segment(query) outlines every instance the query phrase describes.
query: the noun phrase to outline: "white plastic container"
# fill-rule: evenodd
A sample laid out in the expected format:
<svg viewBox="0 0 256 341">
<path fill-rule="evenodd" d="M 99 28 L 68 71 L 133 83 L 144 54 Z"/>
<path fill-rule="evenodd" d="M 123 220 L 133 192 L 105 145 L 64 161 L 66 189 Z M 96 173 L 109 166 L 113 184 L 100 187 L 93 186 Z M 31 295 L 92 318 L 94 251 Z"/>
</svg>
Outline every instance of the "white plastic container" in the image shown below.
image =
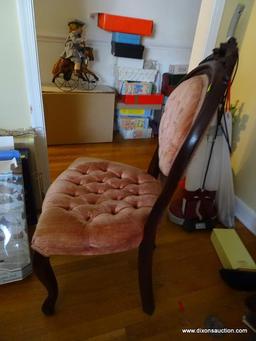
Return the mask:
<svg viewBox="0 0 256 341">
<path fill-rule="evenodd" d="M 153 83 L 149 82 L 139 82 L 123 81 L 119 81 L 118 84 L 118 92 L 123 95 L 128 95 L 126 94 L 134 95 L 147 94 L 151 94 L 152 92 L 153 87 Z"/>
<path fill-rule="evenodd" d="M 128 117 L 119 116 L 118 119 L 118 126 L 120 130 L 126 130 L 143 129 L 147 129 L 149 126 L 149 118 L 131 117 L 130 116 Z"/>
<path fill-rule="evenodd" d="M 147 82 L 155 82 L 156 77 L 158 72 L 156 69 L 142 69 L 126 67 L 116 67 L 116 75 L 118 80 L 136 81 Z"/>
<path fill-rule="evenodd" d="M 0 176 L 0 284 L 11 282 L 23 279 L 32 272 L 28 239 L 25 207 L 24 198 L 24 191 L 22 171 L 21 166 L 19 161 L 19 167 L 12 171 L 1 171 Z"/>
<path fill-rule="evenodd" d="M 115 65 L 119 67 L 128 67 L 140 69 L 143 69 L 144 63 L 144 59 L 127 58 L 121 57 L 115 57 Z"/>
<path fill-rule="evenodd" d="M 176 75 L 181 74 L 186 74 L 188 71 L 188 64 L 173 64 L 169 65 L 169 73 Z"/>
<path fill-rule="evenodd" d="M 119 131 L 121 135 L 124 139 L 147 139 L 152 137 L 152 128 L 148 128 L 144 129 L 143 128 L 141 129 L 130 129 L 132 130 L 120 129 Z"/>
</svg>

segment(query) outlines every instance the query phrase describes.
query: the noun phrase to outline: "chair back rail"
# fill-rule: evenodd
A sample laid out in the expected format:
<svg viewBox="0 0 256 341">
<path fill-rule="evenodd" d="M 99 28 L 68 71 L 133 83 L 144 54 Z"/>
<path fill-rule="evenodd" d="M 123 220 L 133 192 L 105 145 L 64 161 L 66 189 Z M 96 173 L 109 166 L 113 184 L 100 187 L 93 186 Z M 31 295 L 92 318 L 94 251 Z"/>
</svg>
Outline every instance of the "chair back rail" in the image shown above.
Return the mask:
<svg viewBox="0 0 256 341">
<path fill-rule="evenodd" d="M 207 75 L 209 82 L 209 86 L 205 96 L 204 100 L 197 116 L 184 142 L 180 148 L 173 162 L 168 175 L 165 179 L 162 191 L 154 205 L 144 227 L 144 236 L 140 246 L 150 249 L 154 247 L 157 228 L 163 213 L 176 189 L 178 183 L 185 171 L 190 161 L 192 156 L 200 142 L 200 140 L 207 128 L 220 103 L 222 102 L 224 97 L 235 66 L 238 58 L 238 51 L 236 42 L 232 37 L 226 44 L 222 44 L 220 48 L 214 50 L 212 55 L 207 58 L 205 62 L 200 65 L 184 77 L 183 81 L 198 75 Z M 148 168 L 148 173 L 157 178 L 160 174 L 158 150 L 158 145 Z"/>
</svg>

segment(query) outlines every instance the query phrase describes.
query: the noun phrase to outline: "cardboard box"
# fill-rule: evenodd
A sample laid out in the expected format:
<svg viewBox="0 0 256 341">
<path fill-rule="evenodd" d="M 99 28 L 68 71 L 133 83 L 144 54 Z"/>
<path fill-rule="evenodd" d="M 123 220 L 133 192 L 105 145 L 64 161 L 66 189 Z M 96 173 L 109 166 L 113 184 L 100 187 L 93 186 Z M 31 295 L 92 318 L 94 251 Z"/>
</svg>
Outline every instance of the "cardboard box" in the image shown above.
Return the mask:
<svg viewBox="0 0 256 341">
<path fill-rule="evenodd" d="M 233 269 L 256 270 L 256 265 L 254 261 L 245 247 L 238 235 L 234 229 L 221 229 L 217 228 L 213 230 L 211 236 L 211 240 L 222 264 L 225 269 Z"/>
<path fill-rule="evenodd" d="M 115 90 L 109 87 L 97 87 L 92 91 L 76 91 L 65 93 L 53 86 L 43 86 L 43 98 L 47 138 L 48 145 L 86 143 L 107 142 L 111 142 L 113 138 L 114 104 L 115 106 Z"/>
</svg>

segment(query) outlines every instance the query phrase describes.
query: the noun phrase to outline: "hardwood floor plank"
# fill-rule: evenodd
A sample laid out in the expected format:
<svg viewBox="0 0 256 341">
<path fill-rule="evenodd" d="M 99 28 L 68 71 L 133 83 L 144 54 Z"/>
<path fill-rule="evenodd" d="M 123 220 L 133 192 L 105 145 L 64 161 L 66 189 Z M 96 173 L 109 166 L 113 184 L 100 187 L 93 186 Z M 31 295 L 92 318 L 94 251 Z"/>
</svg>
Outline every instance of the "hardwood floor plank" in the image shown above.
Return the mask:
<svg viewBox="0 0 256 341">
<path fill-rule="evenodd" d="M 114 161 L 126 163 L 146 170 L 155 149 L 157 141 L 153 139 L 144 140 L 134 140 L 118 141 L 114 143 L 85 144 L 77 145 L 53 146 L 48 148 L 48 153 L 50 165 L 50 170 L 52 181 L 72 162 L 79 157 L 94 157 Z"/>
<path fill-rule="evenodd" d="M 127 340 L 126 333 L 125 329 L 119 329 L 106 334 L 93 337 L 88 339 L 88 341 L 109 341 L 113 340 L 118 341 Z"/>
</svg>

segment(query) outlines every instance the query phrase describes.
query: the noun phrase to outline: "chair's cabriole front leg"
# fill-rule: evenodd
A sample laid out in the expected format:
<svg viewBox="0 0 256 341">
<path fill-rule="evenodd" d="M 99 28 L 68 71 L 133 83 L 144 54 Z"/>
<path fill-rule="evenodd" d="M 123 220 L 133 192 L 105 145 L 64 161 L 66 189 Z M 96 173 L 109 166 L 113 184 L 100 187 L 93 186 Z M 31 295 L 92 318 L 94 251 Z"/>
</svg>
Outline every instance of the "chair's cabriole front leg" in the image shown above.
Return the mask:
<svg viewBox="0 0 256 341">
<path fill-rule="evenodd" d="M 50 262 L 49 258 L 43 256 L 39 253 L 35 251 L 34 253 L 33 260 L 33 265 L 34 271 L 36 275 L 41 282 L 45 287 L 47 289 L 48 295 L 44 302 L 42 306 L 42 312 L 46 315 L 53 315 L 55 311 L 55 304 L 57 299 L 58 293 L 58 286 L 56 278 L 52 268 Z"/>
</svg>

